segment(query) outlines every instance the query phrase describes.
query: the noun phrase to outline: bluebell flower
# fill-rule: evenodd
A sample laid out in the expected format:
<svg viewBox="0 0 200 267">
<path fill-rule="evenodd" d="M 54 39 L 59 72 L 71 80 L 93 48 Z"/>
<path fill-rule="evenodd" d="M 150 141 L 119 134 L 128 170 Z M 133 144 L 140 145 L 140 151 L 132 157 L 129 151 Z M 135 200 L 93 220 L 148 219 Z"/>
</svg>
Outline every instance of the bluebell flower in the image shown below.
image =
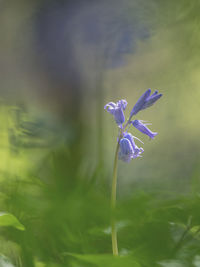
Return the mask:
<svg viewBox="0 0 200 267">
<path fill-rule="evenodd" d="M 113 115 L 116 122 L 120 127 L 124 122 L 125 121 L 125 117 L 124 114 L 123 109 L 124 111 L 127 105 L 127 101 L 122 99 L 123 100 L 119 100 L 117 103 L 111 102 L 110 102 L 104 106 L 104 109 L 108 111 L 109 113 Z"/>
<path fill-rule="evenodd" d="M 125 121 L 124 111 L 127 105 L 127 101 L 122 99 L 116 103 L 110 102 L 104 106 L 104 109 L 114 116 L 114 118 L 120 129 L 119 130 L 118 140 L 119 144 L 119 150 L 118 155 L 119 159 L 125 162 L 130 162 L 134 158 L 141 157 L 141 154 L 145 151 L 141 147 L 139 148 L 135 143 L 134 138 L 141 142 L 138 138 L 127 132 L 128 128 L 132 125 L 141 132 L 147 135 L 152 139 L 157 135 L 157 132 L 153 132 L 146 126 L 150 124 L 144 121 L 140 120 L 136 120 L 132 121 L 131 117 L 136 114 L 141 110 L 149 107 L 155 103 L 163 94 L 158 94 L 158 91 L 155 91 L 151 96 L 151 89 L 148 89 L 139 99 L 131 111 L 130 116 L 126 123 L 127 124 L 123 124 Z"/>
<path fill-rule="evenodd" d="M 119 142 L 120 148 L 118 156 L 119 156 L 119 159 L 125 162 L 130 162 L 130 161 L 132 158 L 133 152 L 134 154 L 133 149 L 131 143 L 127 138 L 122 138 Z"/>
<path fill-rule="evenodd" d="M 134 141 L 133 136 L 129 133 L 125 133 L 123 138 L 119 141 L 120 148 L 118 156 L 119 156 L 119 159 L 125 162 L 131 162 L 129 161 L 133 158 L 141 157 L 141 153 L 143 153 L 143 148 L 138 148 Z"/>
<path fill-rule="evenodd" d="M 148 125 L 139 120 L 135 120 L 131 122 L 133 126 L 141 132 L 147 135 L 152 139 L 158 134 L 157 132 L 153 132 L 145 125 Z"/>
<path fill-rule="evenodd" d="M 137 148 L 139 147 L 135 144 L 134 139 L 135 138 L 139 140 L 139 139 L 135 137 L 131 134 L 129 133 L 125 133 L 124 136 L 124 138 L 126 138 L 130 141 L 133 151 L 132 158 L 140 157 L 142 155 L 140 154 L 144 152 L 143 148 Z"/>
<path fill-rule="evenodd" d="M 151 89 L 148 89 L 139 99 L 133 108 L 130 114 L 130 120 L 132 116 L 137 114 L 140 110 L 145 109 L 148 107 L 149 107 L 155 103 L 162 95 L 163 94 L 158 94 L 158 91 L 156 91 L 151 95 L 150 96 L 151 92 Z"/>
</svg>

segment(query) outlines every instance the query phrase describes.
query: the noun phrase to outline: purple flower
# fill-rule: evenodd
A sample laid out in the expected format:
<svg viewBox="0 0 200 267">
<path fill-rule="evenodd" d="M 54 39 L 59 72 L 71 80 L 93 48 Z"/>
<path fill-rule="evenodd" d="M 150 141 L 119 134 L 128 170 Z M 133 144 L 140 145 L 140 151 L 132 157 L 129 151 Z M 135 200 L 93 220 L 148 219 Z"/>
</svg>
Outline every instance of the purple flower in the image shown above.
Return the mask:
<svg viewBox="0 0 200 267">
<path fill-rule="evenodd" d="M 121 139 L 119 143 L 120 147 L 119 154 L 119 159 L 120 159 L 125 162 L 131 162 L 129 161 L 133 158 L 141 157 L 141 153 L 143 153 L 143 148 L 138 148 L 135 143 L 133 137 L 130 133 L 125 133 L 123 138 Z"/>
<path fill-rule="evenodd" d="M 147 98 L 142 108 L 143 109 L 147 109 L 145 108 L 149 107 L 155 103 L 162 95 L 163 94 L 158 94 L 158 93 L 157 89 L 152 95 Z"/>
<path fill-rule="evenodd" d="M 148 89 L 139 99 L 133 108 L 130 114 L 130 120 L 132 116 L 135 115 L 141 110 L 151 106 L 152 105 L 162 96 L 162 94 L 158 94 L 158 91 L 156 91 L 151 95 L 150 96 L 151 92 L 151 89 Z"/>
<path fill-rule="evenodd" d="M 116 122 L 120 127 L 124 122 L 125 120 L 123 109 L 124 111 L 127 105 L 127 101 L 125 100 L 120 100 L 116 103 L 112 102 L 110 102 L 104 106 L 104 109 L 108 111 L 109 113 L 113 115 Z"/>
<path fill-rule="evenodd" d="M 130 141 L 133 151 L 132 159 L 133 158 L 140 157 L 140 154 L 144 152 L 143 148 L 138 148 L 134 141 L 134 136 L 133 138 L 132 134 L 128 133 L 125 133 L 124 136 L 124 138 L 126 138 Z M 136 139 L 138 139 L 137 137 Z"/>
<path fill-rule="evenodd" d="M 131 122 L 133 126 L 141 132 L 147 135 L 152 139 L 157 135 L 157 132 L 152 132 L 146 125 L 148 124 L 144 124 L 142 121 L 138 120 L 135 120 Z"/>
<path fill-rule="evenodd" d="M 133 154 L 133 149 L 130 141 L 126 138 L 122 138 L 119 143 L 120 147 L 119 153 L 118 156 L 119 154 L 119 159 L 120 159 L 125 162 L 130 162 L 131 159 Z"/>
<path fill-rule="evenodd" d="M 141 157 L 141 155 L 144 151 L 142 147 L 139 148 L 135 143 L 134 138 L 142 142 L 138 138 L 127 132 L 131 124 L 137 129 L 141 132 L 147 135 L 152 139 L 157 135 L 157 132 L 153 132 L 146 126 L 150 124 L 144 121 L 140 120 L 136 120 L 132 121 L 131 118 L 132 116 L 137 114 L 141 110 L 147 108 L 154 104 L 163 94 L 158 94 L 158 91 L 155 91 L 151 96 L 151 89 L 148 89 L 139 99 L 133 108 L 128 119 L 127 123 L 123 124 L 125 122 L 124 111 L 127 105 L 127 101 L 122 99 L 116 103 L 110 102 L 104 106 L 104 109 L 114 116 L 114 118 L 119 127 L 119 132 L 118 137 L 119 147 L 118 158 L 125 162 L 130 162 L 134 158 Z"/>
</svg>

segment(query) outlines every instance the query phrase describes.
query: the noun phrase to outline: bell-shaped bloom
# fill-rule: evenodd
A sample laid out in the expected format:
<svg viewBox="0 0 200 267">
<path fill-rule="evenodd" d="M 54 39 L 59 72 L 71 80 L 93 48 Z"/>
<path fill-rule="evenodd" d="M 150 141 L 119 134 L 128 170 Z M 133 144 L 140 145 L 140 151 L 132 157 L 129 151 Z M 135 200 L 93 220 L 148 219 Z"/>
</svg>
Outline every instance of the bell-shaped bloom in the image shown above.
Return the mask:
<svg viewBox="0 0 200 267">
<path fill-rule="evenodd" d="M 108 111 L 109 113 L 113 115 L 116 122 L 120 127 L 124 122 L 125 120 L 124 112 L 123 112 L 125 109 L 127 105 L 127 101 L 125 100 L 120 100 L 116 103 L 112 102 L 110 102 L 104 106 L 104 109 Z"/>
<path fill-rule="evenodd" d="M 119 143 L 120 147 L 119 153 L 118 155 L 120 160 L 124 161 L 125 162 L 130 162 L 130 161 L 132 158 L 133 153 L 133 149 L 130 141 L 126 138 L 122 138 Z"/>
<path fill-rule="evenodd" d="M 151 89 L 148 89 L 139 99 L 133 108 L 130 114 L 130 118 L 129 121 L 133 115 L 135 115 L 141 110 L 151 106 L 152 105 L 162 96 L 162 94 L 158 94 L 158 91 L 155 91 L 151 96 Z"/>
<path fill-rule="evenodd" d="M 121 139 L 119 143 L 120 147 L 119 154 L 119 159 L 125 162 L 130 162 L 132 158 L 142 157 L 139 155 L 145 151 L 141 148 L 138 148 L 135 143 L 133 139 L 133 137 L 130 133 L 126 133 L 122 139 Z"/>
<path fill-rule="evenodd" d="M 135 144 L 134 139 L 135 138 L 132 134 L 128 133 L 125 133 L 124 136 L 124 138 L 126 138 L 130 141 L 133 151 L 132 158 L 141 157 L 141 153 L 145 152 L 144 151 L 143 148 L 137 148 L 139 147 Z M 135 139 L 139 140 L 138 138 Z"/>
<path fill-rule="evenodd" d="M 139 120 L 135 120 L 131 122 L 133 126 L 141 132 L 147 135 L 152 139 L 158 134 L 157 132 L 153 132 L 145 125 L 148 125 Z"/>
</svg>

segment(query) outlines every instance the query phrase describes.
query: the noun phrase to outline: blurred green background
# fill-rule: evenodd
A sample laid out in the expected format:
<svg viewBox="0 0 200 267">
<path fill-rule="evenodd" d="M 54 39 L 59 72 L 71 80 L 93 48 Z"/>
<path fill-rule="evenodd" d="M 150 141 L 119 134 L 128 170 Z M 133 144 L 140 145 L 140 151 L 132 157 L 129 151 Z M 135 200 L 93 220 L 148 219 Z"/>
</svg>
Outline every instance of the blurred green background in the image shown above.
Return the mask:
<svg viewBox="0 0 200 267">
<path fill-rule="evenodd" d="M 159 0 L 92 1 L 36 0 L 0 0 L 0 7 L 0 209 L 0 267 L 88 267 L 92 266 L 125 267 L 200 267 L 200 261 L 200 144 L 199 140 L 200 132 L 199 118 L 200 114 L 200 2 L 196 0 L 163 1 Z M 105 103 L 125 98 L 128 102 L 126 117 L 139 97 L 148 88 L 157 89 L 164 95 L 154 106 L 137 114 L 137 119 L 146 120 L 152 123 L 151 129 L 158 132 L 158 136 L 152 141 L 132 128 L 131 133 L 142 139 L 144 151 L 142 158 L 136 159 L 128 164 L 119 161 L 116 216 L 118 232 L 119 257 L 112 257 L 110 230 L 110 193 L 113 162 L 117 137 L 117 128 L 112 116 L 103 110 Z"/>
</svg>

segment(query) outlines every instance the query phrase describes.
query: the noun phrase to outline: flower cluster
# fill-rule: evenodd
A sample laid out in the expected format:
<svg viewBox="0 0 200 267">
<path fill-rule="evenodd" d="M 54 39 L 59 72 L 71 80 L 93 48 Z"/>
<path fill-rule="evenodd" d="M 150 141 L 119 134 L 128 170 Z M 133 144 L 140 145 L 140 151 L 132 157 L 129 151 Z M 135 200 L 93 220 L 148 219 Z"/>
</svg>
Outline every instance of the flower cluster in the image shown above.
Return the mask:
<svg viewBox="0 0 200 267">
<path fill-rule="evenodd" d="M 114 116 L 115 121 L 120 129 L 120 134 L 118 139 L 119 145 L 119 153 L 118 155 L 121 160 L 125 162 L 130 162 L 132 158 L 142 157 L 140 155 L 144 152 L 143 148 L 138 148 L 134 141 L 135 138 L 141 142 L 138 138 L 127 132 L 126 127 L 133 125 L 137 129 L 144 134 L 148 135 L 152 140 L 157 134 L 157 132 L 153 132 L 146 126 L 150 124 L 144 121 L 140 120 L 131 120 L 133 116 L 137 114 L 140 111 L 149 107 L 155 103 L 163 94 L 158 94 L 158 90 L 151 94 L 151 89 L 148 89 L 139 99 L 133 108 L 130 114 L 128 121 L 123 125 L 125 121 L 124 111 L 127 105 L 127 101 L 122 99 L 116 103 L 110 102 L 104 106 L 104 109 Z"/>
</svg>

